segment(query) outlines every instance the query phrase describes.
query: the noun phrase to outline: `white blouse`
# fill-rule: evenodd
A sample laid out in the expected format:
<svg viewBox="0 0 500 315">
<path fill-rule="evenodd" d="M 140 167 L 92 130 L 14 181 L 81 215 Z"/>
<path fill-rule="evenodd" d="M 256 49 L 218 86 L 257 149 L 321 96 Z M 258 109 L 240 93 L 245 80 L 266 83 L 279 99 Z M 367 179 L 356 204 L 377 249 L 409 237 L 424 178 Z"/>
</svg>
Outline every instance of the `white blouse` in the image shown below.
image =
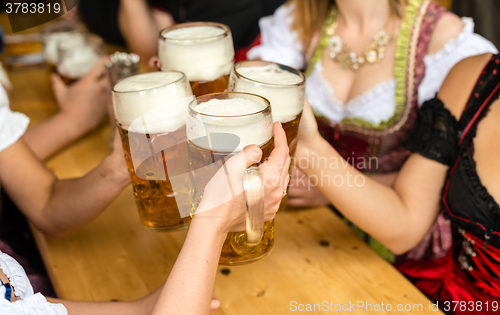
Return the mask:
<svg viewBox="0 0 500 315">
<path fill-rule="evenodd" d="M 359 118 L 376 125 L 388 120 L 394 115 L 396 108 L 395 97 L 396 83 L 394 78 L 378 84 L 350 100 L 345 104 L 336 98 L 334 89 L 324 77 L 321 59 L 315 65 L 306 82 L 306 96 L 312 108 L 332 121 L 337 123 L 346 118 Z M 492 43 L 474 32 L 474 24 L 471 18 L 462 18 L 464 26 L 461 32 L 456 38 L 452 39 L 438 52 L 424 57 L 424 62 L 426 69 L 425 75 L 418 89 L 418 104 L 422 105 L 424 101 L 433 98 L 441 86 L 449 71 L 460 61 L 469 57 L 486 53 L 495 53 L 499 52 Z M 279 63 L 302 70 L 306 64 L 303 47 L 298 38 L 296 32 L 291 30 L 291 25 L 293 21 L 293 5 L 283 5 L 275 11 L 274 15 L 262 18 L 259 23 L 261 31 L 261 45 L 253 48 L 247 54 L 248 59 L 260 59 Z"/>
<path fill-rule="evenodd" d="M 20 138 L 22 137 L 26 130 L 30 121 L 28 117 L 24 114 L 11 111 L 9 106 L 9 102 L 8 97 L 4 89 L 0 87 L 0 152 L 4 150 L 16 142 Z"/>
<path fill-rule="evenodd" d="M 5 287 L 0 285 L 0 314 L 19 315 L 67 315 L 68 313 L 65 307 L 61 304 L 55 304 L 49 303 L 43 295 L 39 293 L 34 294 L 33 289 L 25 272 L 21 265 L 10 256 L 0 251 L 0 268 L 7 277 L 13 289 L 13 293 L 19 300 L 12 302 L 7 301 L 4 297 L 5 295 Z"/>
</svg>

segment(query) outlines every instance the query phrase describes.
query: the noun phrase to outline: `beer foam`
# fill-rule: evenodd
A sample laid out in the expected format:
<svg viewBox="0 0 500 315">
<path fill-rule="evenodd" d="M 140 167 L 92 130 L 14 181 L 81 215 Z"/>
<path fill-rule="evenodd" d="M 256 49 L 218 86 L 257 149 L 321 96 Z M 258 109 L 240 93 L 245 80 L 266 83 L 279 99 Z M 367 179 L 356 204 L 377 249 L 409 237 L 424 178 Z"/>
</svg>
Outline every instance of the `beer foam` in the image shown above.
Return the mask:
<svg viewBox="0 0 500 315">
<path fill-rule="evenodd" d="M 225 30 L 219 27 L 207 26 L 195 26 L 193 27 L 187 27 L 179 28 L 172 30 L 165 34 L 165 37 L 178 40 L 192 40 L 197 41 L 202 40 L 211 41 L 211 37 L 222 35 L 225 33 Z"/>
<path fill-rule="evenodd" d="M 44 53 L 46 61 L 51 64 L 56 65 L 58 61 L 58 46 L 60 42 L 66 41 L 74 39 L 80 40 L 84 41 L 84 34 L 76 31 L 72 31 L 68 32 L 55 32 L 46 34 L 43 38 L 44 44 Z"/>
<path fill-rule="evenodd" d="M 101 56 L 98 52 L 96 52 L 94 47 L 88 46 L 82 46 L 75 49 L 67 52 L 62 60 L 58 63 L 57 68 L 58 73 L 71 79 L 77 79 L 81 78 L 87 74 L 100 60 Z"/>
<path fill-rule="evenodd" d="M 242 98 L 234 98 L 232 99 L 212 99 L 206 102 L 200 104 L 196 107 L 196 111 L 202 114 L 209 115 L 226 117 L 248 115 L 261 111 L 266 108 L 265 106 L 250 100 Z"/>
<path fill-rule="evenodd" d="M 273 130 L 272 123 L 272 116 L 260 112 L 267 107 L 263 105 L 247 99 L 241 98 L 235 98 L 231 99 L 214 99 L 200 104 L 193 109 L 200 114 L 188 117 L 189 125 L 187 132 L 188 139 L 197 145 L 204 148 L 222 152 L 240 151 L 246 146 L 254 144 L 257 145 L 263 145 L 271 139 Z M 210 134 L 225 134 L 235 135 L 239 138 L 240 142 L 236 149 L 232 143 L 221 141 L 212 142 L 208 148 L 205 141 L 200 140 Z"/>
<path fill-rule="evenodd" d="M 122 80 L 115 85 L 113 91 L 113 100 L 116 120 L 127 130 L 139 133 L 157 133 L 174 132 L 185 125 L 188 111 L 188 106 L 194 97 L 188 82 L 180 72 L 153 72 L 133 76 Z"/>
<path fill-rule="evenodd" d="M 234 51 L 231 33 L 225 36 L 226 30 L 220 27 L 214 26 L 203 26 L 189 26 L 178 28 L 161 33 L 161 37 L 159 43 L 159 57 L 161 64 L 162 71 L 172 70 L 184 72 L 190 82 L 199 81 L 213 81 L 225 75 L 229 74 L 234 62 Z"/>
<path fill-rule="evenodd" d="M 284 85 L 291 85 L 300 83 L 303 81 L 302 77 L 296 74 L 282 69 L 276 64 L 271 63 L 265 66 L 239 67 L 238 68 L 237 72 L 242 75 L 252 80 L 260 82 L 269 84 Z"/>
<path fill-rule="evenodd" d="M 271 64 L 264 66 L 238 67 L 237 72 L 246 78 L 238 78 L 233 72 L 231 75 L 228 91 L 243 92 L 255 94 L 262 96 L 270 101 L 272 109 L 273 119 L 282 123 L 288 122 L 296 118 L 302 111 L 305 99 L 305 84 L 297 86 L 304 79 L 299 75 L 282 69 L 276 64 Z"/>
</svg>

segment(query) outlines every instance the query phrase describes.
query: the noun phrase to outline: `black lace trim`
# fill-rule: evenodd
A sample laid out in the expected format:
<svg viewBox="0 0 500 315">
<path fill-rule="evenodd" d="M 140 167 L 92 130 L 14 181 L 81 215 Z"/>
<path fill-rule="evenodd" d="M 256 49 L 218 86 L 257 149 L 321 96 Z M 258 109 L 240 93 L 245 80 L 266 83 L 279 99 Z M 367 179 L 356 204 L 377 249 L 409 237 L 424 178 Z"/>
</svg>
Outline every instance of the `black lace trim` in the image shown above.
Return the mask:
<svg viewBox="0 0 500 315">
<path fill-rule="evenodd" d="M 450 166 L 454 163 L 458 154 L 457 120 L 445 106 L 441 100 L 436 97 L 424 103 L 418 113 L 417 119 L 403 144 L 408 150 L 418 153 L 425 157 L 443 164 Z"/>
<path fill-rule="evenodd" d="M 489 193 L 486 187 L 482 183 L 477 171 L 475 163 L 471 154 L 467 149 L 461 155 L 462 162 L 468 178 L 469 183 L 476 193 L 474 197 L 479 197 L 487 206 L 487 210 L 492 214 L 496 216 L 497 220 L 500 220 L 500 206 Z"/>
</svg>

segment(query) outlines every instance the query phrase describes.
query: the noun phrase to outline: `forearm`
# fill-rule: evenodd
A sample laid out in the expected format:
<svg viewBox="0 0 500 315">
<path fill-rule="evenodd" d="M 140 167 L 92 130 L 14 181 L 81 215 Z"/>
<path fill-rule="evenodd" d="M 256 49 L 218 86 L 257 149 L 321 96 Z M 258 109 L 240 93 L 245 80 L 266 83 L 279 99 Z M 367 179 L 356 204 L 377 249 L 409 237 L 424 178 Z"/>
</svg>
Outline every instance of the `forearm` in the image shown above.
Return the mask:
<svg viewBox="0 0 500 315">
<path fill-rule="evenodd" d="M 70 119 L 66 118 L 63 114 L 59 113 L 31 128 L 27 131 L 23 137 L 24 140 L 36 156 L 42 161 L 46 159 L 56 152 L 77 139 L 87 131 L 80 128 Z"/>
<path fill-rule="evenodd" d="M 158 37 L 158 29 L 152 12 L 147 1 L 143 0 L 121 0 L 120 3 L 118 15 L 118 22 L 121 33 L 131 51 L 139 55 L 144 59 L 148 59 L 156 54 L 156 50 Z"/>
<path fill-rule="evenodd" d="M 52 298 L 47 298 L 48 301 L 52 303 L 60 303 L 64 305 L 68 311 L 69 315 L 75 314 L 80 315 L 148 315 L 152 313 L 146 309 L 142 309 L 137 302 L 89 302 L 75 301 L 63 300 Z"/>
<path fill-rule="evenodd" d="M 208 217 L 193 219 L 187 236 L 182 249 L 163 289 L 153 314 L 187 314 L 192 315 L 201 314 L 205 315 L 209 313 L 214 283 L 219 259 L 223 243 L 227 234 L 216 230 Z"/>
<path fill-rule="evenodd" d="M 158 300 L 160 294 L 164 286 L 161 286 L 147 296 L 138 300 L 130 302 L 88 302 L 64 300 L 53 298 L 46 298 L 51 303 L 60 303 L 64 305 L 68 311 L 69 315 L 75 314 L 82 315 L 150 315 Z"/>
<path fill-rule="evenodd" d="M 399 253 L 407 251 L 417 244 L 432 224 L 438 212 L 439 195 L 446 170 L 444 166 L 430 160 L 422 161 L 422 156 L 413 156 L 401 171 L 393 188 L 378 183 L 353 168 L 323 139 L 319 137 L 308 142 L 306 150 L 297 150 L 302 153 L 296 157 L 296 166 L 300 168 L 332 203 L 351 221 L 392 250 Z"/>
<path fill-rule="evenodd" d="M 41 211 L 42 217 L 32 221 L 40 223 L 35 225 L 45 233 L 51 235 L 61 235 L 89 222 L 100 214 L 108 204 L 112 202 L 118 195 L 130 182 L 130 178 L 122 161 L 117 159 L 122 158 L 114 154 L 107 157 L 94 169 L 86 175 L 80 178 L 64 180 L 60 180 L 54 183 L 50 197 L 43 210 Z M 122 165 L 124 169 L 120 169 Z"/>
</svg>

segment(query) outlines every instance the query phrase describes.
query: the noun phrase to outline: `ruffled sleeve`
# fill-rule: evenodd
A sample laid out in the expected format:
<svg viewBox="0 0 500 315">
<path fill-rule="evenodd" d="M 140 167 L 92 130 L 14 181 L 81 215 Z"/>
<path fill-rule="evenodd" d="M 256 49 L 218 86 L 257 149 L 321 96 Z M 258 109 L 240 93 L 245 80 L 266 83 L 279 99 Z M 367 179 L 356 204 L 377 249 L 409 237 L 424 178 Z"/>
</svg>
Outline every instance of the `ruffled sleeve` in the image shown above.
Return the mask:
<svg viewBox="0 0 500 315">
<path fill-rule="evenodd" d="M 458 155 L 457 120 L 450 111 L 446 108 L 441 100 L 436 97 L 425 102 L 419 112 L 416 120 L 403 144 L 406 148 L 412 152 L 418 153 L 427 158 L 438 162 L 448 166 L 452 165 Z"/>
<path fill-rule="evenodd" d="M 68 315 L 66 308 L 61 304 L 57 304 L 49 303 L 44 296 L 38 293 L 24 299 L 13 302 L 9 302 L 4 299 L 0 299 L 0 314 L 19 315 Z"/>
<path fill-rule="evenodd" d="M 272 16 L 262 17 L 259 23 L 261 34 L 261 44 L 249 50 L 247 54 L 247 59 L 259 59 L 283 64 L 294 68 L 303 69 L 305 66 L 305 59 L 302 45 L 298 39 L 297 33 L 291 29 L 293 18 L 293 14 L 294 4 L 284 4 L 278 8 Z"/>
<path fill-rule="evenodd" d="M 57 304 L 49 303 L 44 296 L 39 293 L 35 294 L 27 276 L 24 270 L 20 264 L 10 256 L 0 251 L 0 269 L 7 277 L 12 287 L 13 287 L 15 296 L 20 299 L 14 302 L 10 302 L 1 296 L 0 297 L 0 314 L 19 315 L 68 315 L 66 308 L 61 304 Z"/>
<path fill-rule="evenodd" d="M 420 106 L 425 100 L 432 99 L 441 86 L 450 70 L 460 61 L 469 57 L 489 53 L 495 54 L 499 52 L 491 42 L 479 35 L 474 33 L 474 23 L 472 19 L 464 17 L 462 19 L 464 26 L 460 34 L 455 38 L 450 40 L 441 50 L 434 54 L 430 54 L 424 57 L 424 61 L 426 72 L 424 77 L 418 89 L 418 102 Z"/>
<path fill-rule="evenodd" d="M 11 111 L 7 95 L 4 89 L 0 87 L 0 152 L 4 150 L 16 142 L 25 132 L 29 124 L 29 118 L 23 114 Z"/>
<path fill-rule="evenodd" d="M 14 290 L 14 295 L 18 298 L 23 299 L 34 294 L 34 292 L 29 280 L 24 270 L 20 264 L 10 256 L 4 253 L 0 252 L 0 268 L 7 277 L 10 283 Z"/>
</svg>

